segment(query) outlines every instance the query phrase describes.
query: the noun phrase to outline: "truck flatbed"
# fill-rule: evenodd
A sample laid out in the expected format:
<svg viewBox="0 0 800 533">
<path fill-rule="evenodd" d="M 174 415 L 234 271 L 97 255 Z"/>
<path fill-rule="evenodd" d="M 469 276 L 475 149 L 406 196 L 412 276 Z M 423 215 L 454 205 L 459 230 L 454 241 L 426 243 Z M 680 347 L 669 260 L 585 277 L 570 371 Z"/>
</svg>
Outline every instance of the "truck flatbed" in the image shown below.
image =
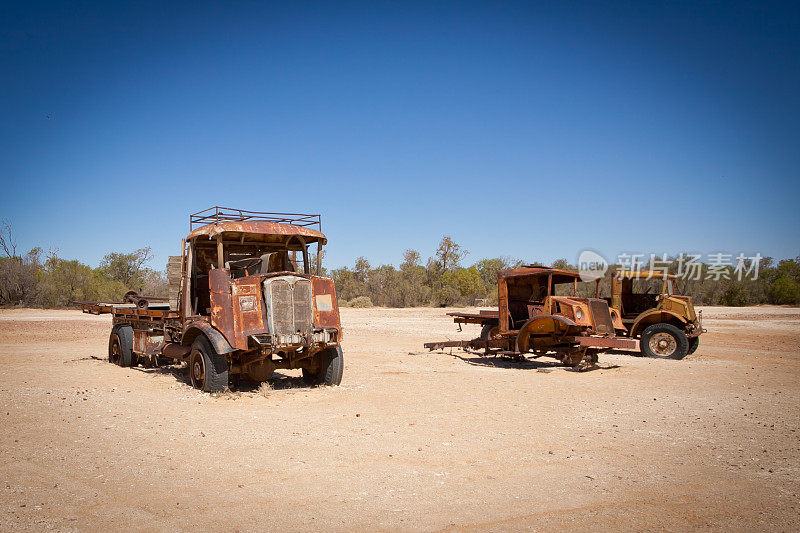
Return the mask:
<svg viewBox="0 0 800 533">
<path fill-rule="evenodd" d="M 465 323 L 484 324 L 488 321 L 499 320 L 499 311 L 495 310 L 479 310 L 479 313 L 467 313 L 459 312 L 447 313 L 447 316 L 453 316 L 455 323 Z"/>
</svg>

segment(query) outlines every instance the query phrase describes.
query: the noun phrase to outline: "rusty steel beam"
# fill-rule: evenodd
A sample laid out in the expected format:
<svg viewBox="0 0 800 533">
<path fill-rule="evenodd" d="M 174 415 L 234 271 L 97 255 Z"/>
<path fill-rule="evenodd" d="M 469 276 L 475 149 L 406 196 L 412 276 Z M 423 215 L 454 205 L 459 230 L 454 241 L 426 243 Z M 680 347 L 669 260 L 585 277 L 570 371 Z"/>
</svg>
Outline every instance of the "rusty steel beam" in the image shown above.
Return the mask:
<svg viewBox="0 0 800 533">
<path fill-rule="evenodd" d="M 601 348 L 612 348 L 626 350 L 639 350 L 639 341 L 635 339 L 616 337 L 603 337 L 581 336 L 579 337 L 574 337 L 574 340 L 584 347 Z"/>
<path fill-rule="evenodd" d="M 502 348 L 507 347 L 508 341 L 503 338 L 487 340 L 477 339 L 462 341 L 445 341 L 425 343 L 424 347 L 432 351 L 433 350 L 451 347 L 478 349 L 495 348 Z"/>
</svg>

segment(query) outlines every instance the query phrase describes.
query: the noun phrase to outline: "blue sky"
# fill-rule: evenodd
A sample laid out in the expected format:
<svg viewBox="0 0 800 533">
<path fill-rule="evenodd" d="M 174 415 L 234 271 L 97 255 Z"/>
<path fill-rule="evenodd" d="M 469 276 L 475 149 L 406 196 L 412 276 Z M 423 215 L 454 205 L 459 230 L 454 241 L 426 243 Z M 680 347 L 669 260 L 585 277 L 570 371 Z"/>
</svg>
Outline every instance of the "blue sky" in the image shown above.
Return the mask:
<svg viewBox="0 0 800 533">
<path fill-rule="evenodd" d="M 374 264 L 399 263 L 403 249 L 416 248 L 427 258 L 445 234 L 469 250 L 468 263 L 484 257 L 508 256 L 547 262 L 592 248 L 613 259 L 618 252 L 753 252 L 789 258 L 800 253 L 800 67 L 800 9 L 794 4 L 715 2 L 407 2 L 283 3 L 240 2 L 66 3 L 4 2 L 0 10 L 0 217 L 12 220 L 22 249 L 58 247 L 61 256 L 97 265 L 105 253 L 152 246 L 158 269 L 177 252 L 191 213 L 215 204 L 254 210 L 321 213 L 329 241 L 327 266 L 344 266 L 363 254 Z M 674 220 L 664 228 L 659 222 L 664 215 Z"/>
</svg>

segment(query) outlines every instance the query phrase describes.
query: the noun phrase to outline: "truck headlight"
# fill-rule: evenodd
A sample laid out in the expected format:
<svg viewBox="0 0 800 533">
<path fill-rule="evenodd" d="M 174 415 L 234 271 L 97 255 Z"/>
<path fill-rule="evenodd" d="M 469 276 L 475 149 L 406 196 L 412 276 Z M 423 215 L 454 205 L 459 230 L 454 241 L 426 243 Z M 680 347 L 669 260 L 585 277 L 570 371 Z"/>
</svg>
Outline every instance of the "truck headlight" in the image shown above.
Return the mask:
<svg viewBox="0 0 800 533">
<path fill-rule="evenodd" d="M 582 312 L 580 308 L 576 308 L 575 311 L 575 317 L 578 321 L 579 320 L 582 318 Z"/>
</svg>

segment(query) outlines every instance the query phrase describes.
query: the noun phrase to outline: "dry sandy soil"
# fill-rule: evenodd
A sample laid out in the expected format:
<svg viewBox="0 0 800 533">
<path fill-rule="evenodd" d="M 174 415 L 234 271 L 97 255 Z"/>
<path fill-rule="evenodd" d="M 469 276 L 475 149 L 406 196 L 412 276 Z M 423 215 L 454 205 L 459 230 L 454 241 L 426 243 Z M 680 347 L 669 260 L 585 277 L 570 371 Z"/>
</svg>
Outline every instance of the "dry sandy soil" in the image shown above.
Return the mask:
<svg viewBox="0 0 800 533">
<path fill-rule="evenodd" d="M 799 530 L 800 486 L 800 310 L 779 308 L 705 308 L 707 332 L 698 351 L 682 361 L 644 359 L 621 353 L 601 355 L 601 369 L 574 374 L 548 362 L 514 363 L 453 352 L 423 352 L 423 341 L 477 336 L 475 325 L 459 334 L 442 309 L 343 309 L 345 370 L 342 387 L 305 388 L 294 372 L 277 374 L 266 394 L 253 390 L 213 397 L 191 389 L 179 369 L 122 369 L 105 362 L 110 319 L 68 311 L 0 311 L 0 529 L 106 530 L 111 529 L 284 529 L 385 530 L 652 529 Z"/>
</svg>

